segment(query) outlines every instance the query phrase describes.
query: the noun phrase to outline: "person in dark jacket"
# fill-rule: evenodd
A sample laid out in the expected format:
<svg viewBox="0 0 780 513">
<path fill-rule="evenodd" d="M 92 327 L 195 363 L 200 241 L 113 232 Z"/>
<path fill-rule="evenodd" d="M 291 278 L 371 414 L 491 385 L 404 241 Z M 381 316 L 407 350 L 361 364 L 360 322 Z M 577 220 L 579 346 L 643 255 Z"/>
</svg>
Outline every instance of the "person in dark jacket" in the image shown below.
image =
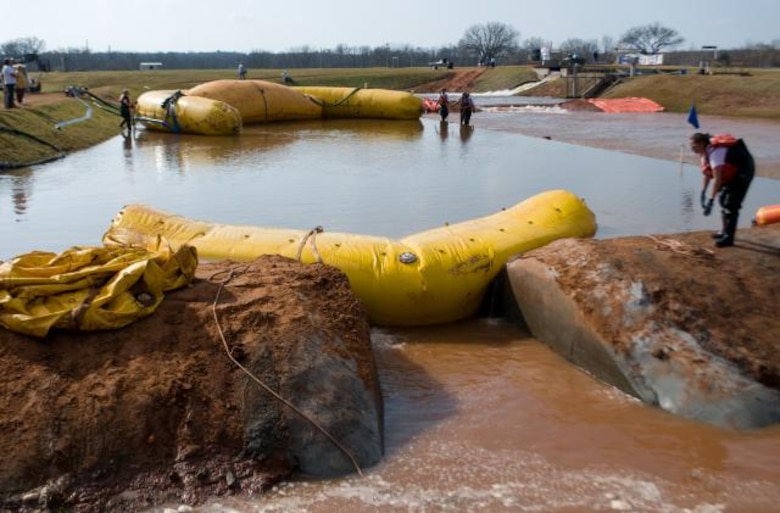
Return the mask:
<svg viewBox="0 0 780 513">
<path fill-rule="evenodd" d="M 464 92 L 461 97 L 459 102 L 460 110 L 460 122 L 462 125 L 469 126 L 470 120 L 475 107 L 472 98 L 468 92 Z"/>
<path fill-rule="evenodd" d="M 440 93 L 439 97 L 437 101 L 439 115 L 442 122 L 446 122 L 449 112 L 449 99 L 447 94 L 446 89 L 442 89 Z"/>
<path fill-rule="evenodd" d="M 690 145 L 693 152 L 700 155 L 703 175 L 703 185 L 701 193 L 701 202 L 705 217 L 710 214 L 716 197 L 721 207 L 722 229 L 712 235 L 718 248 L 733 246 L 740 211 L 742 204 L 755 173 L 754 159 L 742 139 L 738 139 L 729 134 L 712 135 L 705 133 L 697 132 L 690 137 Z M 712 187 L 708 197 L 707 190 L 711 182 Z"/>
<path fill-rule="evenodd" d="M 119 125 L 121 129 L 127 128 L 130 135 L 132 135 L 133 125 L 133 115 L 134 105 L 131 99 L 128 89 L 123 89 L 119 99 L 120 105 L 120 113 L 122 120 Z"/>
</svg>

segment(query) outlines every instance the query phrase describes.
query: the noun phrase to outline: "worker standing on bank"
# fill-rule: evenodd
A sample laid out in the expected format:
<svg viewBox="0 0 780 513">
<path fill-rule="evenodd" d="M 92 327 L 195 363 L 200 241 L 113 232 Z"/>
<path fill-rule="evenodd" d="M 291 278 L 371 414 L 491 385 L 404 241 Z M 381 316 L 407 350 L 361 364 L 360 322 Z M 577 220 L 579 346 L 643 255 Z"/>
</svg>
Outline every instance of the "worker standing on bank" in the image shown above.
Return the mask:
<svg viewBox="0 0 780 513">
<path fill-rule="evenodd" d="M 15 108 L 15 92 L 17 71 L 14 66 L 14 58 L 5 58 L 2 70 L 2 79 L 4 87 L 4 104 L 6 109 Z"/>
<path fill-rule="evenodd" d="M 25 64 L 19 63 L 14 65 L 16 72 L 16 86 L 15 90 L 16 94 L 16 100 L 20 107 L 23 105 L 25 94 L 29 85 L 29 81 Z"/>
<path fill-rule="evenodd" d="M 733 247 L 740 209 L 755 172 L 754 159 L 742 139 L 738 139 L 729 134 L 712 135 L 698 132 L 691 135 L 690 142 L 692 151 L 700 156 L 703 175 L 703 185 L 701 195 L 701 201 L 705 216 L 710 215 L 716 197 L 721 207 L 722 230 L 713 234 L 716 247 Z M 711 182 L 712 186 L 709 196 L 706 191 Z"/>
</svg>

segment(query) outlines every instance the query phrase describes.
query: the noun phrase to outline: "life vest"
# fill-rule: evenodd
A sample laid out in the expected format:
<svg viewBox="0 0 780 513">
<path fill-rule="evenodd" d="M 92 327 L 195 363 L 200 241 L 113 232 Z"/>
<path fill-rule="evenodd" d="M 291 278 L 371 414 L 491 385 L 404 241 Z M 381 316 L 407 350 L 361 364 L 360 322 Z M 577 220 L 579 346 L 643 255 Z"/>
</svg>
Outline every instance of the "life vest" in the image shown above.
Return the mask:
<svg viewBox="0 0 780 513">
<path fill-rule="evenodd" d="M 747 153 L 747 149 L 741 139 L 737 139 L 733 135 L 725 133 L 716 135 L 711 137 L 708 150 L 723 147 L 727 148 L 725 160 L 722 171 L 722 183 L 726 184 L 736 175 L 744 161 L 744 157 Z M 702 156 L 701 163 L 702 171 L 708 178 L 713 178 L 713 172 L 708 155 Z"/>
</svg>

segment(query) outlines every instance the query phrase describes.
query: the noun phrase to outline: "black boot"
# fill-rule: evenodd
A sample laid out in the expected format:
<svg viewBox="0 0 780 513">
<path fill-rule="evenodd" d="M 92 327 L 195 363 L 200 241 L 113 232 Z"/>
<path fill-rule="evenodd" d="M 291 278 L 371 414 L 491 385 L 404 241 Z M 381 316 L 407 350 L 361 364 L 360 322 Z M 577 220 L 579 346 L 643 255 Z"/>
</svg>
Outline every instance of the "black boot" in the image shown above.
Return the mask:
<svg viewBox="0 0 780 513">
<path fill-rule="evenodd" d="M 719 239 L 723 237 L 726 233 L 726 228 L 727 224 L 726 213 L 722 211 L 721 214 L 722 226 L 720 230 L 711 234 L 712 239 Z"/>
<path fill-rule="evenodd" d="M 735 235 L 738 218 L 738 213 L 724 212 L 724 235 L 715 241 L 715 247 L 729 247 L 734 245 Z"/>
</svg>

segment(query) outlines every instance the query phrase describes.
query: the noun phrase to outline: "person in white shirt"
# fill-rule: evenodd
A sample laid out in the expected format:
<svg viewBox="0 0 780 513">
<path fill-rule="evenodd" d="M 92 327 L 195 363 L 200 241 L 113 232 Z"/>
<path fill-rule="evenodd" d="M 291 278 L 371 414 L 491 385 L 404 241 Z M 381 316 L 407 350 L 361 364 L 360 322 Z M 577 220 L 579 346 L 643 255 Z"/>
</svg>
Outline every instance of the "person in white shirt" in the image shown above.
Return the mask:
<svg viewBox="0 0 780 513">
<path fill-rule="evenodd" d="M 5 108 L 8 109 L 15 107 L 15 96 L 16 78 L 17 72 L 14 66 L 14 58 L 6 58 L 4 61 L 4 65 L 2 69 L 2 74 L 4 89 Z"/>
</svg>

